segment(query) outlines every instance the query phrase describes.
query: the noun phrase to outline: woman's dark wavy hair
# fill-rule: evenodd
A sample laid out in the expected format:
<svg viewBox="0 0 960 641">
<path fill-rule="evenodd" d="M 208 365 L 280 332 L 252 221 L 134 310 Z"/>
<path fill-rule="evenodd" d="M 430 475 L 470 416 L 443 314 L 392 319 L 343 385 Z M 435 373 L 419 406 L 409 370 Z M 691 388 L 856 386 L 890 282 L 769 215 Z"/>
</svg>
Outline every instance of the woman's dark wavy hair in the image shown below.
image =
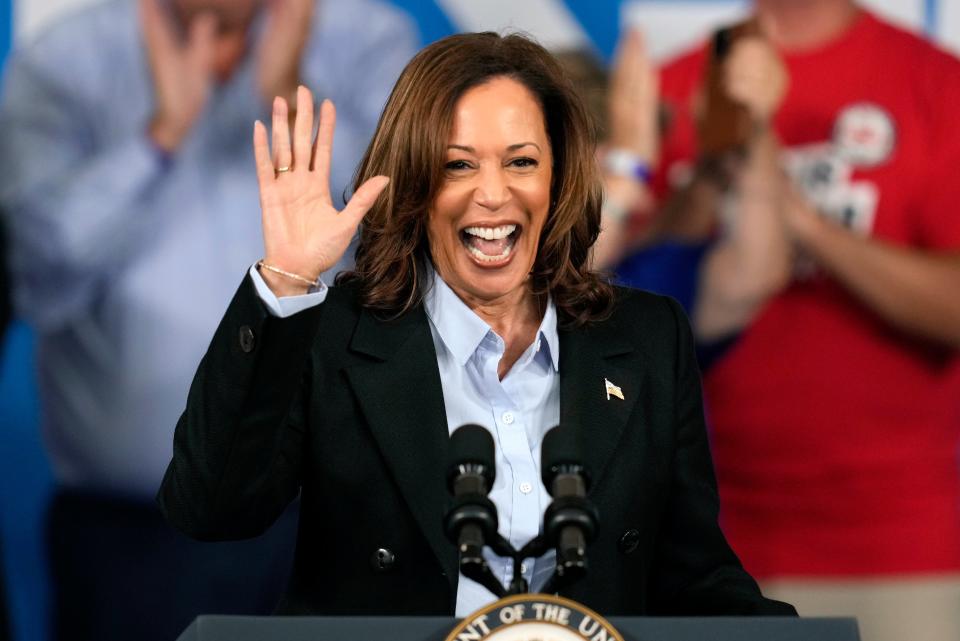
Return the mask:
<svg viewBox="0 0 960 641">
<path fill-rule="evenodd" d="M 576 326 L 608 317 L 614 301 L 611 286 L 588 266 L 589 252 L 599 233 L 602 187 L 595 158 L 596 128 L 584 105 L 556 59 L 541 46 L 522 35 L 486 32 L 454 35 L 440 40 L 421 50 L 405 68 L 391 94 L 355 178 L 355 188 L 374 175 L 388 175 L 392 181 L 363 220 L 354 271 L 341 274 L 336 283 L 359 285 L 363 306 L 381 316 L 398 317 L 420 304 L 427 285 L 425 268 L 430 257 L 427 235 L 428 210 L 443 182 L 446 153 L 456 102 L 465 92 L 496 77 L 509 77 L 525 85 L 537 99 L 542 109 L 554 159 L 550 207 L 530 277 L 535 295 L 551 294 L 565 326 Z"/>
</svg>

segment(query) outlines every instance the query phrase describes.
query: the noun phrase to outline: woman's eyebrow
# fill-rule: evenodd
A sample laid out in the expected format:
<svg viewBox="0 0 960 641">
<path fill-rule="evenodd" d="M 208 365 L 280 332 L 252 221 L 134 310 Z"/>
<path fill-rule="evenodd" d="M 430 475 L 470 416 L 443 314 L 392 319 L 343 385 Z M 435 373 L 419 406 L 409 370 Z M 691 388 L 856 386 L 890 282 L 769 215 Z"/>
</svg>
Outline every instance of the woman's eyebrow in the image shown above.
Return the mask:
<svg viewBox="0 0 960 641">
<path fill-rule="evenodd" d="M 506 149 L 509 151 L 514 151 L 525 146 L 534 146 L 538 151 L 542 151 L 539 145 L 534 142 L 522 142 L 509 145 Z M 469 153 L 475 153 L 475 148 L 470 146 L 454 144 L 448 144 L 447 149 L 455 149 L 465 151 Z"/>
</svg>

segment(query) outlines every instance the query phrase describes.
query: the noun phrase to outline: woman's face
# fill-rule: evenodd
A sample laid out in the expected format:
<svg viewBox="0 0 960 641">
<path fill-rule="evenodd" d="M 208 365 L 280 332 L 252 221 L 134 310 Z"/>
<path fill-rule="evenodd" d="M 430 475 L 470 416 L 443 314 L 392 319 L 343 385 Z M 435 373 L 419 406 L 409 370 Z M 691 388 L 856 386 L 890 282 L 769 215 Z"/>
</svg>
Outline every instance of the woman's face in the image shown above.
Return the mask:
<svg viewBox="0 0 960 641">
<path fill-rule="evenodd" d="M 520 301 L 526 289 L 526 282 L 535 260 L 538 242 L 549 211 L 552 168 L 552 154 L 541 107 L 531 92 L 517 81 L 504 77 L 497 77 L 466 92 L 455 105 L 452 129 L 446 153 L 443 183 L 429 211 L 428 236 L 434 264 L 439 275 L 469 305 Z"/>
</svg>

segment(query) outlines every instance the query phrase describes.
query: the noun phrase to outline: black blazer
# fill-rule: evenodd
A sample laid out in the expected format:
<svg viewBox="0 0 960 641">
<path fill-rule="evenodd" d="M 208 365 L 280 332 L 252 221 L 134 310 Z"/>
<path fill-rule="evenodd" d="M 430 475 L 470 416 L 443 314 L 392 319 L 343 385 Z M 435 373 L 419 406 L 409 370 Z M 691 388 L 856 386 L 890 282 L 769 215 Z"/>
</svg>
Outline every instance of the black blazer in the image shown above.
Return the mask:
<svg viewBox="0 0 960 641">
<path fill-rule="evenodd" d="M 289 588 L 277 611 L 286 614 L 402 614 L 449 615 L 454 612 L 458 573 L 457 549 L 443 535 L 442 518 L 449 501 L 444 480 L 448 431 L 434 346 L 423 307 L 387 323 L 362 310 L 352 289 L 332 288 L 324 304 L 282 320 L 268 315 L 248 277 L 234 297 L 194 378 L 186 409 L 176 428 L 173 457 L 157 498 L 169 522 L 199 540 L 221 540 L 255 536 L 265 530 L 300 492 L 301 512 L 295 562 Z M 601 512 L 599 534 L 589 549 L 590 575 L 563 593 L 606 615 L 683 614 L 794 614 L 791 606 L 764 599 L 726 542 L 717 524 L 718 500 L 703 417 L 699 380 L 688 324 L 679 306 L 671 299 L 619 288 L 616 310 L 610 320 L 580 329 L 560 331 L 561 424 L 580 427 L 587 445 L 586 464 L 595 472 L 590 497 Z M 381 547 L 396 553 L 390 571 L 379 571 L 371 561 Z M 621 387 L 625 400 L 605 396 L 605 377 Z"/>
</svg>

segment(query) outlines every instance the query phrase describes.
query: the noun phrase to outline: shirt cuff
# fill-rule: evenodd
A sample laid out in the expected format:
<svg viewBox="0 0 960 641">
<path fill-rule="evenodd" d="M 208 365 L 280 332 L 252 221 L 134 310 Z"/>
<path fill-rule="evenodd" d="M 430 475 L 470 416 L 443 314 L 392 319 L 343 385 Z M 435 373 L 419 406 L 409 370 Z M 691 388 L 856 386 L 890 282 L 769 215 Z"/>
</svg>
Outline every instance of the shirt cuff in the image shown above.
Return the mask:
<svg viewBox="0 0 960 641">
<path fill-rule="evenodd" d="M 260 298 L 272 316 L 280 318 L 286 318 L 302 311 L 323 303 L 327 295 L 328 288 L 322 280 L 318 279 L 317 290 L 303 295 L 283 297 L 278 298 L 265 282 L 254 264 L 248 271 Z"/>
</svg>

